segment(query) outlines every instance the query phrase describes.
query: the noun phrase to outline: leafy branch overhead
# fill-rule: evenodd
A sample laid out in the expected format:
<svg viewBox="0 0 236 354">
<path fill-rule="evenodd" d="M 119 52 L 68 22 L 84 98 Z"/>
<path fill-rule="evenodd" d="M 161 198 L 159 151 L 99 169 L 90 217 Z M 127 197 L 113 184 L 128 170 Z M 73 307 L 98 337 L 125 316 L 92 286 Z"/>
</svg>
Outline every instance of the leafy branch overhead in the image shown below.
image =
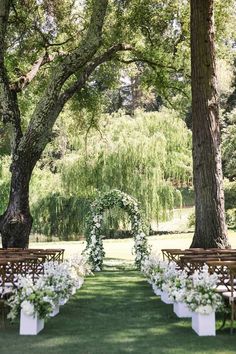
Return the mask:
<svg viewBox="0 0 236 354">
<path fill-rule="evenodd" d="M 8 149 L 11 149 L 11 183 L 8 207 L 0 218 L 0 230 L 4 246 L 27 246 L 29 234 L 32 224 L 32 219 L 29 206 L 29 185 L 32 172 L 47 145 L 53 138 L 53 129 L 61 111 L 73 108 L 66 103 L 77 101 L 77 119 L 79 120 L 87 108 L 91 109 L 93 126 L 98 126 L 97 107 L 110 88 L 114 89 L 122 79 L 137 80 L 142 88 L 165 104 L 181 107 L 184 113 L 189 107 L 190 86 L 189 10 L 188 1 L 138 0 L 127 1 L 97 0 L 80 1 L 68 0 L 55 1 L 41 0 L 24 0 L 18 1 L 6 0 L 0 2 L 0 126 L 1 136 L 7 137 Z M 234 5 L 232 0 L 226 10 L 222 9 L 225 20 L 230 18 L 230 9 Z M 132 113 L 136 109 L 133 104 Z"/>
</svg>

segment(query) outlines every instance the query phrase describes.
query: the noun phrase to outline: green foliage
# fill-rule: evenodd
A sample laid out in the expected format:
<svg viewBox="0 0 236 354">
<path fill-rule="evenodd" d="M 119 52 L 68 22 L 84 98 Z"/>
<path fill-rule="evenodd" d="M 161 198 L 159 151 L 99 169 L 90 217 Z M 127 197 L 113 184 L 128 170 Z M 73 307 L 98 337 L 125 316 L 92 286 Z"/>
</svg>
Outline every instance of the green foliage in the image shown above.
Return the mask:
<svg viewBox="0 0 236 354">
<path fill-rule="evenodd" d="M 63 180 L 63 187 L 67 194 L 74 194 L 79 195 L 84 194 L 93 195 L 100 191 L 104 192 L 115 188 L 134 196 L 141 204 L 146 216 L 150 219 L 158 220 L 168 217 L 168 211 L 181 202 L 181 193 L 176 189 L 191 180 L 191 168 L 190 133 L 185 126 L 184 122 L 172 111 L 164 111 L 160 113 L 137 113 L 133 119 L 120 113 L 109 116 L 105 116 L 100 123 L 101 132 L 93 131 L 86 137 L 87 143 L 84 152 L 80 153 L 76 160 L 69 161 L 64 164 L 62 180 Z"/>
<path fill-rule="evenodd" d="M 229 228 L 236 229 L 236 208 L 232 208 L 234 209 L 230 209 L 226 211 L 226 221 Z"/>
<path fill-rule="evenodd" d="M 189 105 L 189 6 L 188 1 L 139 0 L 125 1 L 110 1 L 103 30 L 103 38 L 101 46 L 95 55 L 100 54 L 116 43 L 123 42 L 131 44 L 136 48 L 130 53 L 119 53 L 109 62 L 96 69 L 84 87 L 73 99 L 72 103 L 68 106 L 55 127 L 54 135 L 56 141 L 48 147 L 34 175 L 31 185 L 31 205 L 35 221 L 35 231 L 66 236 L 82 231 L 87 201 L 102 192 L 117 188 L 136 197 L 140 202 L 148 219 L 160 220 L 168 217 L 169 211 L 176 205 L 181 203 L 181 194 L 178 188 L 191 184 L 190 134 L 182 121 L 173 112 L 165 111 L 158 114 L 140 114 L 132 118 L 123 116 L 119 113 L 101 118 L 101 112 L 108 112 L 109 90 L 117 88 L 125 67 L 130 77 L 140 76 L 141 85 L 164 99 L 165 104 L 173 105 L 182 111 Z M 37 76 L 18 97 L 22 120 L 23 132 L 27 129 L 28 122 L 51 75 L 62 56 L 72 52 L 85 37 L 93 1 L 47 1 L 26 0 L 14 3 L 10 15 L 5 62 L 11 83 L 29 71 L 35 61 L 46 54 L 55 57 L 53 61 L 41 67 Z M 233 0 L 229 0 L 226 7 L 216 0 L 217 25 L 219 29 L 218 44 L 224 47 L 231 35 L 234 23 L 231 19 Z M 0 208 L 3 212 L 7 202 L 9 176 L 1 179 Z M 10 154 L 10 132 L 6 131 L 0 143 L 0 154 Z M 65 84 L 62 91 L 80 77 L 79 69 Z M 126 220 L 117 210 L 111 224 L 118 225 L 116 218 Z M 226 32 L 224 24 L 227 18 L 231 30 Z M 127 70 L 124 60 L 133 63 Z M 74 219 L 67 217 L 69 207 Z M 82 216 L 78 221 L 76 215 Z M 77 209 L 81 202 L 81 209 Z M 105 216 L 109 223 L 109 216 Z"/>
<path fill-rule="evenodd" d="M 235 109 L 232 113 L 225 116 L 225 119 L 227 122 L 226 128 L 224 130 L 222 136 L 222 156 L 224 171 L 224 175 L 231 180 L 236 178 L 236 113 Z"/>
<path fill-rule="evenodd" d="M 232 182 L 230 182 L 226 181 L 224 186 L 225 196 L 225 206 L 226 210 L 230 209 L 234 209 L 236 206 L 236 181 Z"/>
<path fill-rule="evenodd" d="M 181 188 L 180 190 L 182 197 L 182 205 L 186 207 L 189 206 L 193 206 L 195 202 L 194 197 L 195 199 L 193 187 L 184 187 L 186 188 Z"/>
<path fill-rule="evenodd" d="M 49 237 L 56 236 L 60 239 L 66 240 L 77 239 L 84 233 L 85 225 L 85 216 L 88 214 L 91 200 L 88 198 L 73 196 L 67 197 L 57 193 L 50 193 L 32 206 L 32 213 L 34 220 L 32 232 L 43 234 Z"/>
<path fill-rule="evenodd" d="M 160 113 L 149 113 L 137 112 L 134 117 L 127 116 L 120 112 L 110 116 L 106 115 L 101 117 L 97 129 L 91 128 L 86 134 L 87 126 L 80 125 L 81 136 L 75 136 L 75 127 L 80 123 L 63 114 L 59 122 L 64 128 L 63 132 L 57 136 L 54 142 L 49 144 L 33 175 L 30 187 L 31 210 L 34 218 L 33 231 L 50 237 L 57 236 L 61 239 L 71 239 L 84 233 L 85 222 L 90 202 L 100 195 L 99 193 L 119 188 L 126 193 L 132 194 L 140 203 L 145 217 L 148 221 L 153 220 L 162 220 L 168 218 L 173 207 L 181 205 L 183 187 L 191 182 L 191 136 L 184 123 L 173 111 L 164 111 Z M 112 230 L 130 229 L 130 223 L 126 213 L 119 208 L 114 208 L 111 213 L 108 209 L 104 212 L 102 234 L 111 236 Z M 72 143 L 67 145 L 67 140 Z"/>
<path fill-rule="evenodd" d="M 195 212 L 193 212 L 188 218 L 188 227 L 190 227 L 190 228 L 195 226 Z"/>
<path fill-rule="evenodd" d="M 9 162 L 9 158 L 8 156 L 2 157 L 0 155 L 0 215 L 4 212 L 7 206 L 9 194 L 10 182 Z"/>
</svg>

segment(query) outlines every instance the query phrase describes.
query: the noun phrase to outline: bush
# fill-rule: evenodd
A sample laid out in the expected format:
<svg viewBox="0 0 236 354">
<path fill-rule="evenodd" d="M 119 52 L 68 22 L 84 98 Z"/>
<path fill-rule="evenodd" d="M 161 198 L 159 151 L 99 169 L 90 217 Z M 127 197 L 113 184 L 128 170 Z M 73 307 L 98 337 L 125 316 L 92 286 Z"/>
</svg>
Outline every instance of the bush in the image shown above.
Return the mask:
<svg viewBox="0 0 236 354">
<path fill-rule="evenodd" d="M 192 187 L 191 188 L 187 187 L 189 188 L 185 187 L 187 188 L 180 188 L 180 190 L 182 197 L 182 205 L 186 207 L 189 206 L 193 206 L 194 204 L 194 191 Z"/>
<path fill-rule="evenodd" d="M 225 196 L 225 210 L 232 209 L 236 208 L 236 181 L 232 182 L 227 181 L 224 186 Z"/>
<path fill-rule="evenodd" d="M 188 227 L 190 228 L 195 226 L 195 212 L 193 212 L 193 214 L 192 212 L 188 218 Z"/>
<path fill-rule="evenodd" d="M 232 209 L 227 210 L 226 215 L 226 221 L 229 228 L 236 229 L 236 208 Z"/>
</svg>

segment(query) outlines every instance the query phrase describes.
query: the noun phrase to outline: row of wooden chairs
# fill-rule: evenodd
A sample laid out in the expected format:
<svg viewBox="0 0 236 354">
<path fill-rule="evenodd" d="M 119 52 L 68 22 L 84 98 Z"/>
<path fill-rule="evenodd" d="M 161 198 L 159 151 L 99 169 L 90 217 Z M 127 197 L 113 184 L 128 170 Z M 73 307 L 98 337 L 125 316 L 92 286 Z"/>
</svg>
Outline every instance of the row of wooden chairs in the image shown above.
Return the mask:
<svg viewBox="0 0 236 354">
<path fill-rule="evenodd" d="M 64 249 L 0 249 L 0 278 L 2 284 L 10 284 L 14 285 L 14 280 L 17 274 L 27 275 L 28 274 L 32 277 L 33 281 L 37 279 L 43 272 L 43 264 L 48 261 L 56 261 L 61 262 L 64 258 Z"/>
<path fill-rule="evenodd" d="M 189 249 L 185 250 L 175 249 L 162 249 L 163 260 L 174 261 L 180 269 L 185 269 L 191 275 L 195 270 L 201 270 L 205 263 L 208 265 L 210 273 L 215 273 L 218 275 L 219 281 L 216 291 L 222 294 L 223 298 L 229 302 L 231 309 L 231 313 L 230 332 L 233 333 L 233 326 L 236 313 L 236 249 Z"/>
<path fill-rule="evenodd" d="M 44 256 L 46 257 L 46 261 L 55 261 L 62 262 L 64 258 L 64 249 L 28 249 L 10 248 L 6 249 L 0 248 L 0 259 L 3 255 L 5 257 L 9 257 L 13 255 L 17 256 L 20 255 L 27 255 Z"/>
<path fill-rule="evenodd" d="M 186 249 L 185 250 L 179 249 L 162 249 L 163 260 L 173 261 L 179 265 L 180 266 L 186 260 L 187 261 L 197 257 L 204 258 L 222 258 L 222 257 L 226 258 L 230 257 L 232 261 L 233 260 L 236 260 L 236 249 L 217 249 L 213 248 L 209 249 L 196 248 L 190 249 Z"/>
<path fill-rule="evenodd" d="M 24 276 L 28 275 L 32 278 L 33 282 L 37 280 L 39 276 L 43 274 L 44 270 L 44 263 L 48 261 L 53 261 L 62 262 L 64 259 L 64 249 L 20 249 L 12 248 L 4 249 L 0 248 L 0 288 L 2 289 L 2 293 L 0 293 L 0 323 L 2 327 L 5 327 L 5 319 L 6 315 L 5 300 L 10 294 L 16 283 L 17 277 L 19 274 Z"/>
</svg>

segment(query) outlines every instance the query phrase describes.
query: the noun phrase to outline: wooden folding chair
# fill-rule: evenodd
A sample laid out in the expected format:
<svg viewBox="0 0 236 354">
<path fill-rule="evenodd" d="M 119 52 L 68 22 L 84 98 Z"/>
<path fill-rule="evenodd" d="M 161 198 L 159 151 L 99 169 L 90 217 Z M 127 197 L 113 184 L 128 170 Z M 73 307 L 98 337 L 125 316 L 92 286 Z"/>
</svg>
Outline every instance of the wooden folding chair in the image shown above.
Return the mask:
<svg viewBox="0 0 236 354">
<path fill-rule="evenodd" d="M 233 332 L 233 328 L 235 316 L 236 289 L 236 261 L 230 260 L 230 256 L 229 259 L 224 258 L 218 261 L 208 261 L 207 263 L 209 267 L 210 272 L 214 272 L 219 276 L 219 282 L 217 290 L 222 295 L 224 299 L 228 301 L 231 309 L 230 330 L 231 335 Z M 225 324 L 226 318 L 225 316 L 221 329 Z"/>
</svg>

